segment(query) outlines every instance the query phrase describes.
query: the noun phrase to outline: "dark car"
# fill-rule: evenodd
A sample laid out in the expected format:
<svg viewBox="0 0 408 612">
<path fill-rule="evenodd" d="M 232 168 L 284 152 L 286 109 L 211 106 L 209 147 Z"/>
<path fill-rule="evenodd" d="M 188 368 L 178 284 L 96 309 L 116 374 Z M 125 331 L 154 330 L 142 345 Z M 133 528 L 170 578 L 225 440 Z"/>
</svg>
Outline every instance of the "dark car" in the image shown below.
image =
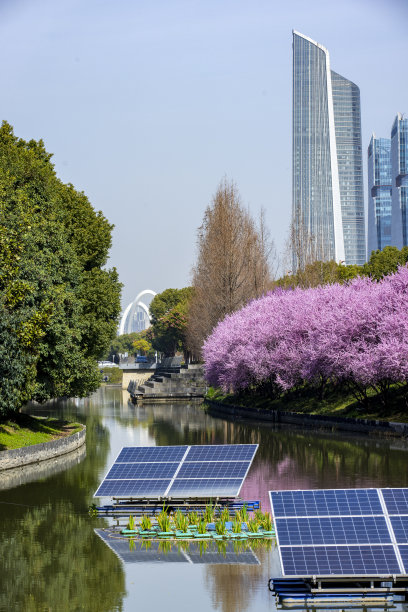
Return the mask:
<svg viewBox="0 0 408 612">
<path fill-rule="evenodd" d="M 136 358 L 136 363 L 147 363 L 148 361 L 147 357 L 146 356 L 142 356 L 138 355 Z"/>
</svg>

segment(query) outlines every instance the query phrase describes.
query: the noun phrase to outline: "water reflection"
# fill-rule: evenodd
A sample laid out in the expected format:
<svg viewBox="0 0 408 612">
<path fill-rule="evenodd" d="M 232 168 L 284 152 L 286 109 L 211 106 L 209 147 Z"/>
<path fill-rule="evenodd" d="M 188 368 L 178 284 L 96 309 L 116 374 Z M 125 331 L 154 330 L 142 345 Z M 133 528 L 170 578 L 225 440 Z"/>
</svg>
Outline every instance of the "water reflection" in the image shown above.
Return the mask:
<svg viewBox="0 0 408 612">
<path fill-rule="evenodd" d="M 71 468 L 84 460 L 86 453 L 86 444 L 83 444 L 77 449 L 69 453 L 47 460 L 27 465 L 17 468 L 10 469 L 2 472 L 0 482 L 0 490 L 3 490 L 12 488 L 48 477 Z"/>
<path fill-rule="evenodd" d="M 306 431 L 293 427 L 281 427 L 211 417 L 202 406 L 179 404 L 133 406 L 119 388 L 105 387 L 89 399 L 54 403 L 46 407 L 32 406 L 27 409 L 32 413 L 49 414 L 84 423 L 87 427 L 86 455 L 81 462 L 67 465 L 63 472 L 37 475 L 36 480 L 7 490 L 0 490 L 0 563 L 2 586 L 0 597 L 0 610 L 102 610 L 160 609 L 198 612 L 212 610 L 227 612 L 277 609 L 267 587 L 268 578 L 280 575 L 279 556 L 274 548 L 252 550 L 260 564 L 180 562 L 146 563 L 152 549 L 136 550 L 143 561 L 122 563 L 117 555 L 93 530 L 109 527 L 107 520 L 88 517 L 88 507 L 94 500 L 92 495 L 123 445 L 150 445 L 240 443 L 259 443 L 259 448 L 240 495 L 247 499 L 261 499 L 264 510 L 269 510 L 268 489 L 408 486 L 407 445 L 403 440 L 381 440 L 342 434 Z M 185 559 L 189 552 L 181 548 L 175 553 Z M 196 559 L 204 558 L 198 549 Z"/>
<path fill-rule="evenodd" d="M 252 541 L 250 545 L 247 541 L 221 541 L 217 542 L 211 541 L 180 541 L 180 542 L 165 540 L 124 539 L 116 529 L 95 529 L 95 532 L 116 555 L 125 563 L 187 563 L 194 564 L 259 565 L 260 563 L 254 551 L 261 550 L 270 550 L 276 543 L 269 540 Z"/>
</svg>

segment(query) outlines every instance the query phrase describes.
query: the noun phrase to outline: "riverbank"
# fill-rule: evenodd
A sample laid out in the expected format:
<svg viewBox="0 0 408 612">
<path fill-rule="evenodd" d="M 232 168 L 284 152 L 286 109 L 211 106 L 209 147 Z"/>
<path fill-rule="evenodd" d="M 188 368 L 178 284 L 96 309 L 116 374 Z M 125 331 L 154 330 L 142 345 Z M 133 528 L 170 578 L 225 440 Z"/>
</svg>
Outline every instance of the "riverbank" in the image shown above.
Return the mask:
<svg viewBox="0 0 408 612">
<path fill-rule="evenodd" d="M 311 396 L 307 398 L 294 394 L 274 400 L 252 396 L 248 394 L 242 395 L 223 394 L 220 390 L 211 389 L 205 398 L 208 413 L 214 416 L 236 420 L 247 419 L 253 421 L 269 422 L 276 424 L 288 424 L 297 426 L 307 429 L 325 429 L 384 436 L 408 438 L 408 418 L 404 410 L 405 406 L 405 395 L 400 388 L 392 390 L 392 399 L 386 411 L 383 406 L 373 403 L 365 412 L 358 402 L 334 392 L 323 400 Z"/>
<path fill-rule="evenodd" d="M 82 430 L 83 426 L 78 423 L 71 423 L 53 418 L 43 418 L 33 417 L 19 412 L 15 420 L 9 420 L 4 422 L 0 422 L 0 451 L 16 449 L 57 440 L 61 438 L 67 437 Z"/>
<path fill-rule="evenodd" d="M 408 423 L 408 409 L 406 393 L 406 388 L 396 386 L 390 389 L 386 408 L 381 401 L 380 396 L 372 391 L 368 393 L 369 399 L 369 406 L 364 406 L 358 402 L 354 396 L 344 388 L 339 389 L 329 388 L 321 400 L 315 389 L 310 388 L 287 392 L 284 396 L 274 399 L 249 393 L 241 394 L 227 394 L 218 389 L 210 388 L 204 400 L 228 406 L 254 409 L 268 412 L 280 411 L 304 415 L 347 418 L 361 420 L 378 420 L 404 423 Z"/>
</svg>

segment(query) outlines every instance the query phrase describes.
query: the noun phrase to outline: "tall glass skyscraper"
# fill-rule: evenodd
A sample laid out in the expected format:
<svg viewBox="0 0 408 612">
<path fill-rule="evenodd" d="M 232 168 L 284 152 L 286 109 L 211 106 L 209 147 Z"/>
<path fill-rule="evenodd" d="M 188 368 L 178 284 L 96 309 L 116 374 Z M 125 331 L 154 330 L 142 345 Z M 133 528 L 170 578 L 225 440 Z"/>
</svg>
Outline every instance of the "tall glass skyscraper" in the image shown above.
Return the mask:
<svg viewBox="0 0 408 612">
<path fill-rule="evenodd" d="M 293 194 L 292 207 L 294 226 L 298 236 L 305 236 L 314 244 L 314 258 L 361 265 L 365 260 L 364 196 L 363 190 L 360 103 L 359 89 L 355 84 L 330 69 L 329 53 L 323 46 L 294 30 L 293 35 Z M 294 266 L 298 264 L 294 253 Z"/>
<path fill-rule="evenodd" d="M 392 175 L 392 221 L 391 234 L 392 244 L 398 248 L 408 245 L 408 119 L 406 119 L 399 112 L 393 124 L 391 134 L 391 153 Z"/>
<path fill-rule="evenodd" d="M 370 258 L 372 251 L 381 250 L 386 246 L 391 246 L 391 211 L 392 207 L 391 194 L 391 184 L 392 180 L 391 165 L 391 140 L 384 138 L 376 138 L 373 133 L 368 149 L 368 233 L 367 258 Z"/>
</svg>

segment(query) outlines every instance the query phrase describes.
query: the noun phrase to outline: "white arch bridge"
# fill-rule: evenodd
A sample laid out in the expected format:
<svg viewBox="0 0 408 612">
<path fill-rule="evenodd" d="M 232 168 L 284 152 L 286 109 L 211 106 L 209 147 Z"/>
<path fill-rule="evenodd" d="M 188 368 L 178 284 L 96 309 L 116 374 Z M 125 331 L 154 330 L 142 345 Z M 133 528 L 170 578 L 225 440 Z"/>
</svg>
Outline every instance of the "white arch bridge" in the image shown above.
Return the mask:
<svg viewBox="0 0 408 612">
<path fill-rule="evenodd" d="M 150 323 L 151 318 L 149 308 L 142 300 L 143 296 L 147 295 L 151 295 L 153 297 L 157 295 L 157 293 L 149 289 L 145 289 L 138 294 L 132 302 L 128 305 L 123 314 L 120 322 L 118 334 L 120 335 L 130 333 L 134 330 L 132 327 L 136 310 L 138 309 L 138 307 L 142 309 L 147 316 Z"/>
</svg>

